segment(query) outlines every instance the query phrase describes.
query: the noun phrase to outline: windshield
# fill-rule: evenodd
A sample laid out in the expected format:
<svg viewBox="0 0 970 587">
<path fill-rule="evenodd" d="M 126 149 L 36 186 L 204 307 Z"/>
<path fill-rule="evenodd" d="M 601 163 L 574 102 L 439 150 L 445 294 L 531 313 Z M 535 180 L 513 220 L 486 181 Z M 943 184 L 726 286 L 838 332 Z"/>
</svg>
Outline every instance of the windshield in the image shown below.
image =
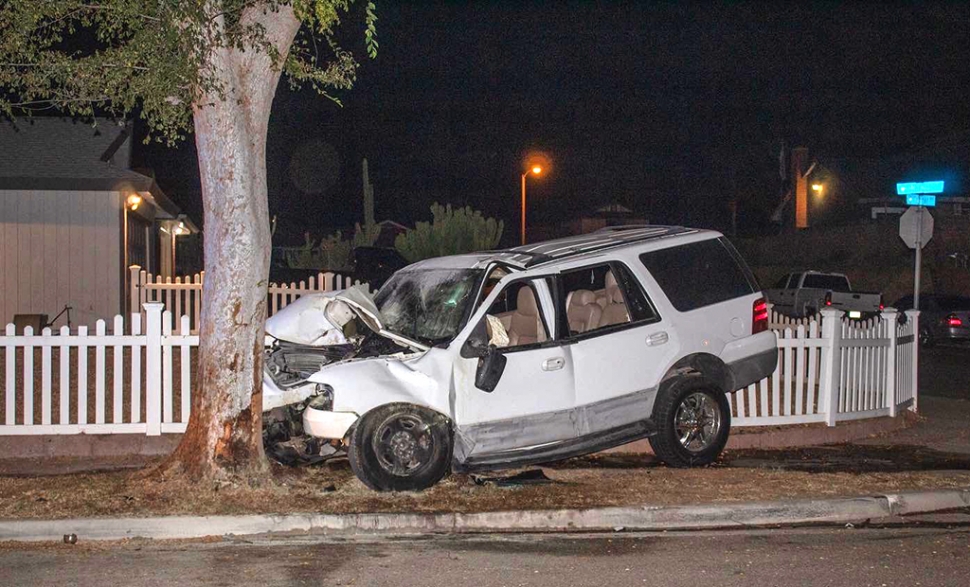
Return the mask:
<svg viewBox="0 0 970 587">
<path fill-rule="evenodd" d="M 478 283 L 484 271 L 475 269 L 428 269 L 426 270 L 399 271 L 380 289 L 374 300 L 381 313 L 385 329 L 431 346 L 449 341 L 455 337 L 466 320 L 470 312 Z"/>
</svg>

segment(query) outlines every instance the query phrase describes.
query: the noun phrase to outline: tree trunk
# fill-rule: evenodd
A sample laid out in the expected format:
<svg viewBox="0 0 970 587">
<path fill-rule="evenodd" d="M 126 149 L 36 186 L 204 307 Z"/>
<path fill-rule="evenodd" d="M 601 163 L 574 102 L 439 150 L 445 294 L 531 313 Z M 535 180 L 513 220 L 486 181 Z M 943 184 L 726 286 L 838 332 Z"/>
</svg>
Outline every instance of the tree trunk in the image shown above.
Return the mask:
<svg viewBox="0 0 970 587">
<path fill-rule="evenodd" d="M 223 49 L 214 53 L 211 65 L 220 75 L 223 95 L 203 95 L 194 107 L 194 123 L 200 170 L 204 210 L 204 256 L 206 275 L 203 291 L 198 370 L 187 430 L 175 452 L 161 465 L 160 472 L 177 471 L 190 479 L 226 478 L 230 477 L 257 478 L 268 470 L 262 444 L 262 372 L 267 291 L 271 246 L 267 196 L 265 151 L 268 120 L 280 72 L 264 52 Z M 288 8 L 275 13 L 250 15 L 262 20 L 268 38 L 285 56 L 300 24 Z"/>
</svg>

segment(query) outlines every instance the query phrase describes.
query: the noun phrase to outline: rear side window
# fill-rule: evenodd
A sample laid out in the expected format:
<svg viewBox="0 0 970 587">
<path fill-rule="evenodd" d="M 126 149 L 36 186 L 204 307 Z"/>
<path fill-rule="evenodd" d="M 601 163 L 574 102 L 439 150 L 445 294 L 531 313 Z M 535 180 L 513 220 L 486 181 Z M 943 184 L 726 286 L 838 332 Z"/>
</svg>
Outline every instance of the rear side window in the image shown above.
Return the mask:
<svg viewBox="0 0 970 587">
<path fill-rule="evenodd" d="M 749 270 L 733 247 L 723 238 L 702 241 L 641 254 L 640 260 L 653 276 L 676 309 L 684 312 L 755 293 L 757 285 Z"/>
</svg>

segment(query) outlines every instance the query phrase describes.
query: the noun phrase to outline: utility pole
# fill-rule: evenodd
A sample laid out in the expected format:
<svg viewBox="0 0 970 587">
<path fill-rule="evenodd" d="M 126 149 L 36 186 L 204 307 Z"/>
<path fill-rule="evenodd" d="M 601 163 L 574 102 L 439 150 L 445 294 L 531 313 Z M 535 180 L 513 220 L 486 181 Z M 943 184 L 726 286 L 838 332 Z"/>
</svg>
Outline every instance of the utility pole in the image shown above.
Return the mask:
<svg viewBox="0 0 970 587">
<path fill-rule="evenodd" d="M 793 148 L 791 160 L 792 166 L 792 173 L 795 183 L 794 187 L 795 197 L 795 225 L 796 229 L 803 229 L 808 227 L 808 188 L 806 167 L 808 167 L 808 149 L 804 147 Z"/>
</svg>

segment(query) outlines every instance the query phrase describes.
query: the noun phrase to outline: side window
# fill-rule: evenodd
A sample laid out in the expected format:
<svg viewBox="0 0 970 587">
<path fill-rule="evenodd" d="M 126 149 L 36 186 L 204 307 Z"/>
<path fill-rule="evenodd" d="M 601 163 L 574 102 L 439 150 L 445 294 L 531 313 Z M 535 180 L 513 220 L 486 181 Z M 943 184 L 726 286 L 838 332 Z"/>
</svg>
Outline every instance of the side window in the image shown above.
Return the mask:
<svg viewBox="0 0 970 587">
<path fill-rule="evenodd" d="M 489 343 L 499 348 L 514 348 L 548 341 L 550 336 L 541 312 L 540 300 L 534 282 L 525 280 L 511 283 L 503 289 L 488 310 L 484 319 Z"/>
<path fill-rule="evenodd" d="M 753 277 L 731 245 L 722 239 L 711 239 L 640 254 L 640 260 L 658 283 L 674 307 L 679 311 L 684 312 L 751 294 L 757 287 Z"/>
<path fill-rule="evenodd" d="M 501 267 L 495 267 L 489 272 L 484 281 L 480 297 L 478 302 L 476 305 L 476 309 L 481 305 L 501 279 L 508 275 L 508 271 Z"/>
<path fill-rule="evenodd" d="M 639 282 L 625 265 L 618 263 L 610 263 L 564 272 L 561 279 L 566 321 L 570 335 L 577 335 L 619 325 L 660 320 L 658 314 L 648 299 Z"/>
</svg>

